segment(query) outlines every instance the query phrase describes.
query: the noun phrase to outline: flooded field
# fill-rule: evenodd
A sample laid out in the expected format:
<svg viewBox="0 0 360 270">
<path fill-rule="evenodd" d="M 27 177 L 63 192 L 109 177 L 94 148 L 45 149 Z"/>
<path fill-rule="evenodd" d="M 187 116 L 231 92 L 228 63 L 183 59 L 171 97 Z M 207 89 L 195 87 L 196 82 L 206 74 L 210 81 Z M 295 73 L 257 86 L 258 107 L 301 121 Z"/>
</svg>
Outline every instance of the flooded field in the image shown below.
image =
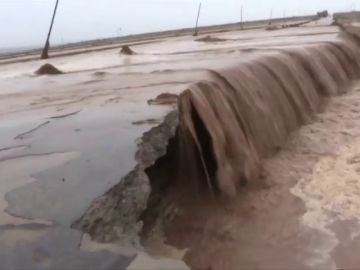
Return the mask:
<svg viewBox="0 0 360 270">
<path fill-rule="evenodd" d="M 358 165 L 360 126 L 358 67 L 359 59 L 356 42 L 340 35 L 340 29 L 327 19 L 297 27 L 266 31 L 262 29 L 214 33 L 207 35 L 176 37 L 130 46 L 133 55 L 121 54 L 119 48 L 58 57 L 52 59 L 0 64 L 0 268 L 36 269 L 127 269 L 233 269 L 239 266 L 246 269 L 353 268 L 360 265 L 355 249 L 360 245 L 359 234 Z M 193 148 L 188 152 L 195 160 L 190 164 L 201 168 L 191 175 L 192 169 L 186 162 L 167 158 L 178 145 L 171 149 L 171 140 L 182 132 L 189 136 L 180 149 Z M 156 181 L 170 176 L 177 180 L 173 187 L 184 186 L 184 190 L 169 188 L 164 193 Z M 35 75 L 36 70 L 48 62 L 62 72 L 57 75 Z M 170 211 L 171 226 L 156 226 L 162 210 Z M 194 117 L 193 107 L 207 132 L 201 131 Z M 148 205 L 159 207 L 155 212 L 143 213 Z M 234 107 L 235 100 L 242 100 L 242 104 Z M 151 188 L 161 194 L 151 195 Z M 271 104 L 274 95 L 280 98 Z"/>
</svg>

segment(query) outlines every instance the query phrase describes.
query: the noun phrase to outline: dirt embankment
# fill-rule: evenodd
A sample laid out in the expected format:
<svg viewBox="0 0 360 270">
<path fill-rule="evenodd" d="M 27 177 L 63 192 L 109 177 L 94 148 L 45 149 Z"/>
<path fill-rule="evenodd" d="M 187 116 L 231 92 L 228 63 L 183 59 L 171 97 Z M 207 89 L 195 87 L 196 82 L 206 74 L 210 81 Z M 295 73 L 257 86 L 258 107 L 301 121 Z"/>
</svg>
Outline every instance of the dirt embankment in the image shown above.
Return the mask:
<svg viewBox="0 0 360 270">
<path fill-rule="evenodd" d="M 80 228 L 91 235 L 96 241 L 105 242 L 121 241 L 125 245 L 140 246 L 140 240 L 139 236 L 143 226 L 143 222 L 139 219 L 143 212 L 147 207 L 148 202 L 151 191 L 151 185 L 157 185 L 157 183 L 149 183 L 151 181 L 146 173 L 146 169 L 152 167 L 158 159 L 166 155 L 168 143 L 175 136 L 176 128 L 178 125 L 178 113 L 175 111 L 167 115 L 163 123 L 147 132 L 142 137 L 136 157 L 138 165 L 131 172 L 121 179 L 120 183 L 111 189 L 101 197 L 94 201 L 92 205 L 81 219 L 74 224 L 74 227 Z"/>
<path fill-rule="evenodd" d="M 56 75 L 63 74 L 63 72 L 52 65 L 47 63 L 47 64 L 42 65 L 35 73 L 35 74 L 40 75 Z"/>
<path fill-rule="evenodd" d="M 168 202 L 178 199 L 168 195 L 188 198 L 194 194 L 205 194 L 234 196 L 241 191 L 243 186 L 257 181 L 263 177 L 262 161 L 276 153 L 290 134 L 300 126 L 311 122 L 315 113 L 321 111 L 328 97 L 342 94 L 351 81 L 358 78 L 360 67 L 360 56 L 359 45 L 356 39 L 349 35 L 344 35 L 339 41 L 311 46 L 301 49 L 291 49 L 268 56 L 264 56 L 256 60 L 220 70 L 209 70 L 210 79 L 193 84 L 178 98 L 179 115 L 175 112 L 169 115 L 162 124 L 144 135 L 136 157 L 138 164 L 134 170 L 122 179 L 120 183 L 95 202 L 76 225 L 97 240 L 108 242 L 121 240 L 138 245 L 140 231 L 146 235 L 158 225 L 160 220 L 171 221 L 176 213 L 177 206 Z"/>
<path fill-rule="evenodd" d="M 120 54 L 127 55 L 132 55 L 136 54 L 128 45 L 124 45 L 124 47 L 123 45 L 120 51 Z"/>
</svg>

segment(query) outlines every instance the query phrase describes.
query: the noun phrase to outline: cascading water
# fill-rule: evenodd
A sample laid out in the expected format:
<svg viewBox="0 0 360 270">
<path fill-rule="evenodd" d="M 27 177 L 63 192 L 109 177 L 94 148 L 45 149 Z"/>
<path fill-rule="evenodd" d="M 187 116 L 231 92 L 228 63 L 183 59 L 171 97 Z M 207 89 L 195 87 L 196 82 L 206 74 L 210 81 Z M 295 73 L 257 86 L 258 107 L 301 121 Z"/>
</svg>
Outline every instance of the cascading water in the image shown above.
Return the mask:
<svg viewBox="0 0 360 270">
<path fill-rule="evenodd" d="M 238 186 L 257 178 L 260 172 L 261 160 L 270 156 L 280 147 L 289 134 L 301 125 L 307 123 L 315 113 L 319 111 L 324 101 L 328 96 L 341 94 L 351 81 L 357 78 L 360 65 L 360 53 L 352 40 L 348 39 L 337 42 L 318 45 L 301 49 L 295 49 L 281 52 L 274 55 L 261 57 L 257 60 L 216 71 L 209 71 L 211 80 L 199 82 L 190 86 L 180 97 L 179 101 L 180 133 L 190 137 L 200 156 L 200 167 L 203 171 L 210 189 L 231 195 L 235 195 Z M 199 124 L 209 136 L 204 144 L 204 131 L 199 133 Z M 189 155 L 185 159 L 190 160 Z"/>
<path fill-rule="evenodd" d="M 127 238 L 133 242 L 141 230 L 143 221 L 154 220 L 150 208 L 156 208 L 156 212 L 161 212 L 159 205 L 168 188 L 175 185 L 191 189 L 203 189 L 215 195 L 224 194 L 230 197 L 236 195 L 238 189 L 250 181 L 256 180 L 261 174 L 262 160 L 272 156 L 279 149 L 290 134 L 300 126 L 310 122 L 315 113 L 321 110 L 328 97 L 344 93 L 351 82 L 360 76 L 360 44 L 356 36 L 345 34 L 336 41 L 298 48 L 289 49 L 259 57 L 250 61 L 218 70 L 209 70 L 207 79 L 191 85 L 180 95 L 178 103 L 178 114 L 173 113 L 166 118 L 163 124 L 151 130 L 143 136 L 136 159 L 138 164 L 133 171 L 123 178 L 121 182 L 96 201 L 79 221 L 75 225 L 91 235 L 95 240 L 107 242 Z M 142 189 L 141 196 L 137 196 L 136 189 Z"/>
</svg>

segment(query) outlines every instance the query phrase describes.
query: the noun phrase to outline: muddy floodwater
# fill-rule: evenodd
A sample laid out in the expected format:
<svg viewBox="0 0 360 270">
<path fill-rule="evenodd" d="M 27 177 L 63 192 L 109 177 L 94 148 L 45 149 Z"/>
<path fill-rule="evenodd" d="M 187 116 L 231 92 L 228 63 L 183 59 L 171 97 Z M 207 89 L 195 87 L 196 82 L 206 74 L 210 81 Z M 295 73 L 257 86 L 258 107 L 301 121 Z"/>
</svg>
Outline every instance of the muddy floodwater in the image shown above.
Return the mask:
<svg viewBox="0 0 360 270">
<path fill-rule="evenodd" d="M 360 85 L 356 41 L 340 35 L 341 30 L 328 18 L 299 26 L 268 31 L 261 29 L 213 33 L 205 35 L 168 38 L 131 46 L 131 54 L 121 53 L 121 47 L 52 58 L 45 60 L 18 61 L 13 63 L 0 62 L 0 269 L 299 269 L 356 269 L 360 267 L 357 251 L 360 246 L 360 122 Z M 117 186 L 124 185 L 130 172 L 144 174 L 144 168 L 151 181 L 170 172 L 178 185 L 190 186 L 191 178 L 208 192 L 195 192 L 178 198 L 170 224 L 158 233 L 155 225 L 139 243 L 129 243 L 118 236 L 129 230 L 116 215 L 124 210 L 118 205 L 134 206 L 137 202 L 117 202 L 115 209 L 113 204 Z M 196 156 L 191 165 L 198 164 L 202 171 L 191 175 L 191 167 L 181 160 L 184 171 L 179 173 L 180 166 L 173 159 L 153 160 L 140 153 L 151 153 L 147 145 L 164 141 L 163 149 L 156 149 L 166 157 L 170 152 L 173 136 L 187 135 L 183 149 L 192 146 Z M 47 62 L 57 69 L 57 75 L 42 75 L 35 72 Z M 146 213 L 142 216 L 126 217 L 135 222 L 127 224 L 136 232 L 137 222 L 151 220 L 152 215 Z M 148 184 L 139 186 L 134 197 L 147 193 L 153 202 Z M 241 93 L 248 93 L 241 106 L 233 106 L 232 101 L 240 100 L 237 90 L 241 88 Z M 164 202 L 171 202 L 171 196 L 178 193 L 171 189 L 163 194 Z M 179 126 L 169 127 L 172 117 L 180 119 Z M 315 77 L 322 64 L 327 75 Z M 165 171 L 158 169 L 163 163 L 170 168 Z M 234 131 L 239 122 L 249 123 Z M 274 95 L 281 101 L 270 104 Z M 139 159 L 150 166 L 142 168 Z M 290 105 L 281 105 L 286 98 Z M 125 211 L 136 213 L 140 208 Z M 255 90 L 258 101 L 253 102 Z M 305 88 L 313 93 L 300 92 Z M 257 91 L 261 88 L 274 92 Z M 197 117 L 203 126 L 199 128 Z M 269 80 L 265 84 L 261 77 Z"/>
</svg>

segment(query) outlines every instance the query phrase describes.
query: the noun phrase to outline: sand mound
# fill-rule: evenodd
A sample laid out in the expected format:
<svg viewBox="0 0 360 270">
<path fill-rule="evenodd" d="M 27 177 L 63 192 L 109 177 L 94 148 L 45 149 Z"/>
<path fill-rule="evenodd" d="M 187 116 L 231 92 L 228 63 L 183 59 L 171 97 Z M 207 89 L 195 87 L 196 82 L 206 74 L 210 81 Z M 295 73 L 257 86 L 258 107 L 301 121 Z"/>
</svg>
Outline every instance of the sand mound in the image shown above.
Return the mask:
<svg viewBox="0 0 360 270">
<path fill-rule="evenodd" d="M 266 31 L 271 31 L 280 30 L 281 28 L 281 26 L 271 25 L 265 28 Z"/>
<path fill-rule="evenodd" d="M 154 99 L 150 99 L 148 102 L 149 105 L 163 105 L 176 104 L 178 99 L 178 96 L 175 94 L 167 93 L 163 93 L 159 95 Z"/>
<path fill-rule="evenodd" d="M 136 54 L 128 45 L 124 45 L 123 47 L 122 45 L 122 48 L 120 52 L 120 54 L 127 55 L 132 55 Z"/>
<path fill-rule="evenodd" d="M 103 77 L 107 75 L 108 73 L 109 72 L 100 71 L 96 71 L 98 72 L 94 72 L 93 75 L 97 77 Z"/>
<path fill-rule="evenodd" d="M 64 73 L 52 65 L 47 63 L 40 67 L 35 73 L 38 75 L 57 75 L 62 74 Z"/>
<path fill-rule="evenodd" d="M 202 42 L 222 42 L 226 41 L 226 39 L 216 38 L 218 37 L 213 37 L 209 35 L 206 36 L 195 40 L 195 41 Z"/>
</svg>

